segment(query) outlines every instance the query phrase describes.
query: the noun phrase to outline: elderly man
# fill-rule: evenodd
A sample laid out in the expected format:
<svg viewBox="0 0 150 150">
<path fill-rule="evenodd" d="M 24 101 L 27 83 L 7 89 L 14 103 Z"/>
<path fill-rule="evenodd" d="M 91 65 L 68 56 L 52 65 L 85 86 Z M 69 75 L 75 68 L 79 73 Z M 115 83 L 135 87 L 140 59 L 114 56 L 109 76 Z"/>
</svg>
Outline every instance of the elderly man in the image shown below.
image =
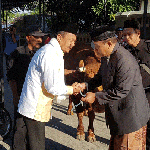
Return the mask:
<svg viewBox="0 0 150 150">
<path fill-rule="evenodd" d="M 52 105 L 53 98 L 57 95 L 76 94 L 82 89 L 79 84 L 75 83 L 71 86 L 66 86 L 64 80 L 64 65 L 63 54 L 69 52 L 75 44 L 76 40 L 76 29 L 73 25 L 70 24 L 62 26 L 61 30 L 57 33 L 56 38 L 52 38 L 50 42 L 37 51 L 34 55 L 32 59 L 28 69 L 20 98 L 18 106 L 18 112 L 21 116 L 17 120 L 16 127 L 16 131 L 14 137 L 14 150 L 24 150 L 28 149 L 33 150 L 45 150 L 45 122 L 48 122 L 50 118 L 50 112 Z M 26 147 L 26 142 L 28 143 L 28 147 Z M 20 118 L 23 118 L 23 123 Z"/>
<path fill-rule="evenodd" d="M 85 98 L 82 98 L 82 102 L 83 101 L 91 103 L 98 101 L 100 105 L 105 104 L 105 108 L 106 122 L 110 129 L 111 138 L 110 143 L 109 150 L 132 149 L 145 149 L 146 142 L 146 125 L 149 118 L 149 109 L 148 102 L 146 98 L 142 83 L 142 80 L 138 64 L 133 55 L 127 50 L 120 46 L 117 40 L 113 31 L 108 31 L 108 28 L 105 28 L 95 35 L 94 42 L 95 47 L 94 51 L 97 58 L 101 57 L 101 67 L 99 71 L 99 75 L 98 82 L 102 84 L 103 88 L 103 91 L 94 93 L 88 92 Z M 93 85 L 93 81 L 89 82 L 89 87 Z"/>
<path fill-rule="evenodd" d="M 140 29 L 140 25 L 137 21 L 133 20 L 126 20 L 124 23 L 124 28 L 123 35 L 126 42 L 128 43 L 131 48 L 129 49 L 128 50 L 134 55 L 138 62 L 140 66 L 140 70 L 141 72 L 143 85 L 145 89 L 146 96 L 149 102 L 149 106 L 150 104 L 150 51 L 148 46 L 144 39 L 141 39 L 140 36 L 141 34 Z M 147 125 L 147 147 L 150 147 L 150 120 Z"/>
<path fill-rule="evenodd" d="M 31 60 L 31 59 L 38 48 L 39 50 L 40 46 L 41 48 L 42 38 L 45 34 L 40 31 L 38 27 L 39 26 L 29 26 L 26 30 L 26 44 L 23 46 L 18 47 L 10 54 L 10 58 L 11 62 L 10 68 L 7 72 L 7 78 L 12 91 L 13 96 L 14 112 L 14 123 L 15 125 L 17 114 L 18 104 L 22 89 L 25 78 L 29 64 Z"/>
</svg>

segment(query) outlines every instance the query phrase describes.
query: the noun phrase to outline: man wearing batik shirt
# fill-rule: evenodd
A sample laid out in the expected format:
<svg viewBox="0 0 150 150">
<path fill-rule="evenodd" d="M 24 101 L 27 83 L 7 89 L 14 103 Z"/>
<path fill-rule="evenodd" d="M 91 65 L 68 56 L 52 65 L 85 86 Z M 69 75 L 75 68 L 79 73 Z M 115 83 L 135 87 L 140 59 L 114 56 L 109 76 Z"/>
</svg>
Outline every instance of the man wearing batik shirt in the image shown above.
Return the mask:
<svg viewBox="0 0 150 150">
<path fill-rule="evenodd" d="M 73 25 L 70 24 L 62 26 L 62 28 L 57 34 L 56 38 L 52 38 L 50 42 L 37 51 L 34 55 L 32 59 L 28 69 L 20 98 L 18 106 L 18 113 L 20 114 L 20 118 L 17 119 L 16 127 L 16 131 L 14 135 L 14 144 L 13 148 L 16 150 L 24 150 L 28 149 L 33 150 L 45 150 L 45 122 L 48 122 L 51 116 L 50 113 L 54 96 L 59 95 L 64 95 L 77 94 L 82 89 L 81 84 L 74 83 L 72 86 L 66 86 L 64 79 L 64 63 L 63 54 L 69 52 L 75 44 L 76 38 L 76 29 Z M 22 117 L 23 117 L 24 122 L 20 122 Z"/>
</svg>

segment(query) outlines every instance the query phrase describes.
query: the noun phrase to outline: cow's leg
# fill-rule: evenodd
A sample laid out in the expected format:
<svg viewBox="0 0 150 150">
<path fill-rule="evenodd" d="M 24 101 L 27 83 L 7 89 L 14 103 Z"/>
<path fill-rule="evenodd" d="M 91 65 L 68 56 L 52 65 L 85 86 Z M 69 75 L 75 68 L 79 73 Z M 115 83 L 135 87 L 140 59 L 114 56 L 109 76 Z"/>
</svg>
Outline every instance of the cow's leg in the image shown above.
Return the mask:
<svg viewBox="0 0 150 150">
<path fill-rule="evenodd" d="M 85 140 L 85 136 L 83 122 L 84 108 L 82 105 L 80 105 L 76 107 L 76 111 L 78 119 L 77 135 L 76 137 L 77 139 L 83 141 L 81 140 Z M 76 96 L 73 100 L 74 104 L 76 105 L 80 103 L 81 96 Z"/>
<path fill-rule="evenodd" d="M 78 125 L 77 130 L 77 134 L 76 138 L 81 141 L 84 140 L 85 140 L 85 136 L 83 122 L 83 112 L 79 112 L 81 113 L 77 113 L 78 119 Z"/>
<path fill-rule="evenodd" d="M 88 116 L 88 110 L 86 109 L 84 109 L 84 116 Z"/>
<path fill-rule="evenodd" d="M 92 104 L 89 104 L 88 113 L 89 120 L 88 133 L 87 141 L 89 142 L 93 142 L 97 140 L 96 139 L 95 137 L 93 124 L 95 117 L 95 113 L 92 107 Z"/>
<path fill-rule="evenodd" d="M 88 106 L 87 108 L 88 104 L 84 102 L 83 103 L 84 110 L 83 113 L 84 111 L 84 116 L 88 116 Z"/>
<path fill-rule="evenodd" d="M 67 115 L 73 115 L 73 111 L 71 111 L 73 107 L 72 104 L 72 98 L 73 97 L 69 96 L 69 103 L 67 113 Z"/>
</svg>

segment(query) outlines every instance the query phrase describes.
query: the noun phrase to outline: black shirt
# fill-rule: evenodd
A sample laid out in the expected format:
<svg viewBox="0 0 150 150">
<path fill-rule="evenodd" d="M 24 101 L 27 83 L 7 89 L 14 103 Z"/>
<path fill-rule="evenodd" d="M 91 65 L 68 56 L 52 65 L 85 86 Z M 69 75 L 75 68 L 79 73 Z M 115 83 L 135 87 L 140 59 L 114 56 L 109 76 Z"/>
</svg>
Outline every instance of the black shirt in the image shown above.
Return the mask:
<svg viewBox="0 0 150 150">
<path fill-rule="evenodd" d="M 150 87 L 150 75 L 142 66 L 141 68 L 141 64 L 143 64 L 150 69 L 150 53 L 147 43 L 142 39 L 141 39 L 138 45 L 136 46 L 138 47 L 133 48 L 132 47 L 129 51 L 134 55 L 140 66 L 141 76 L 142 74 L 142 80 L 144 88 L 148 87 L 149 85 Z"/>
<path fill-rule="evenodd" d="M 7 77 L 8 81 L 11 80 L 15 80 L 17 84 L 17 90 L 19 97 L 22 91 L 23 84 L 25 80 L 26 75 L 28 68 L 30 62 L 35 52 L 36 51 L 32 51 L 26 46 L 20 46 L 19 48 L 18 46 L 16 50 L 12 52 L 10 56 L 13 62 L 13 64 L 11 68 L 9 69 L 7 73 Z"/>
</svg>

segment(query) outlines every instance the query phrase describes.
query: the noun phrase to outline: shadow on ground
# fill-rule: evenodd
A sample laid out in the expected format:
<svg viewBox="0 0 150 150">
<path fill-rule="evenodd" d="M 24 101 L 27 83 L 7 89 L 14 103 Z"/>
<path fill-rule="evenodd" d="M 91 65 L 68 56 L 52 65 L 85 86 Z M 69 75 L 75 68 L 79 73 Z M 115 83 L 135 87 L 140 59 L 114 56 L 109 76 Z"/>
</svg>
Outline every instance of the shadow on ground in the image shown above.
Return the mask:
<svg viewBox="0 0 150 150">
<path fill-rule="evenodd" d="M 51 121 L 47 123 L 46 126 L 48 126 L 58 130 L 75 138 L 76 138 L 76 135 L 77 129 L 67 125 L 61 122 L 62 120 L 58 118 L 54 117 L 53 116 L 52 120 L 49 120 Z"/>
<path fill-rule="evenodd" d="M 45 141 L 46 145 L 45 150 L 74 150 L 70 148 L 61 144 L 50 139 L 47 139 L 46 137 Z"/>
<path fill-rule="evenodd" d="M 62 132 L 71 136 L 76 139 L 76 137 L 77 129 L 67 125 L 61 122 L 62 120 L 58 118 L 54 117 L 53 118 L 50 122 L 49 121 L 46 125 Z M 109 145 L 109 140 L 102 137 L 100 137 L 96 135 L 95 136 L 97 141 L 98 141 L 105 144 Z M 86 138 L 88 135 L 88 134 L 86 131 L 85 134 Z"/>
</svg>

